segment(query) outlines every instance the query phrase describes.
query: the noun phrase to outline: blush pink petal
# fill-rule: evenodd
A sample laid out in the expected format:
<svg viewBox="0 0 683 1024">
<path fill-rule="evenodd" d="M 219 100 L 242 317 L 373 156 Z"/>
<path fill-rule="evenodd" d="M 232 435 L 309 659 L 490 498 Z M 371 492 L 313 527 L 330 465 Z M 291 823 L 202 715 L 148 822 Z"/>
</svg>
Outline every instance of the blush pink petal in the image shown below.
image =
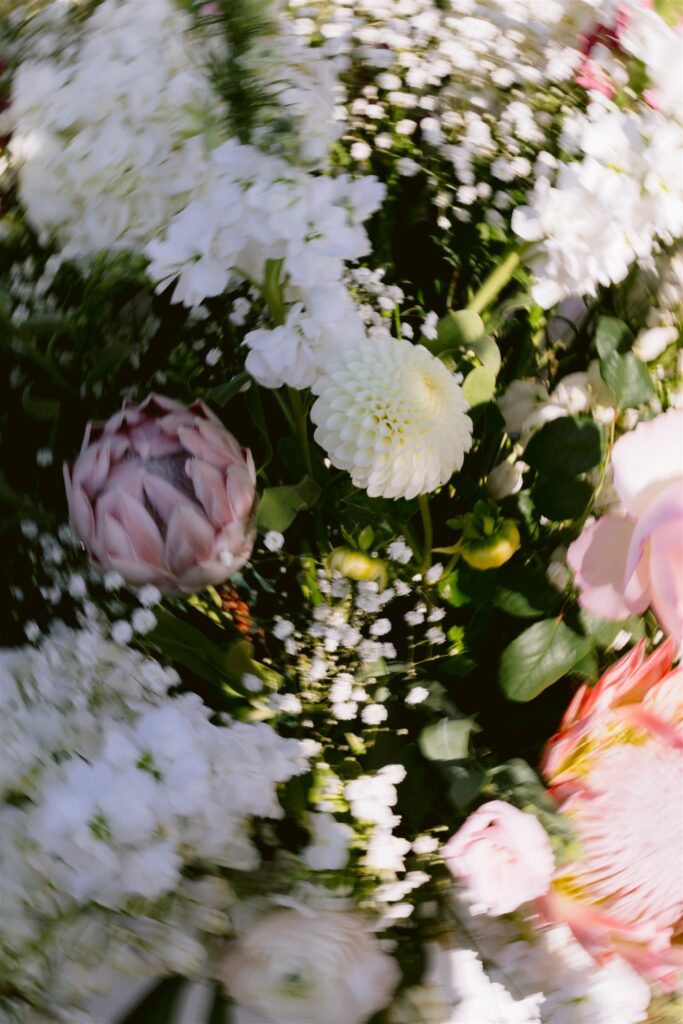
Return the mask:
<svg viewBox="0 0 683 1024">
<path fill-rule="evenodd" d="M 614 446 L 612 460 L 615 487 L 625 511 L 631 515 L 640 516 L 647 510 L 656 494 L 665 486 L 681 479 L 683 475 L 683 410 L 673 409 L 648 421 L 639 423 L 634 429 L 621 437 Z"/>
<path fill-rule="evenodd" d="M 166 550 L 169 567 L 174 574 L 183 575 L 192 565 L 209 559 L 213 548 L 215 533 L 212 527 L 200 513 L 187 505 L 179 505 L 174 511 L 169 521 L 166 542 Z"/>
<path fill-rule="evenodd" d="M 650 545 L 650 568 L 653 609 L 664 630 L 677 641 L 679 649 L 683 643 L 683 516 L 677 521 L 673 521 L 653 534 Z"/>
<path fill-rule="evenodd" d="M 569 546 L 567 560 L 574 573 L 575 581 L 580 593 L 579 598 L 580 604 L 599 617 L 618 620 L 626 618 L 635 611 L 643 611 L 648 603 L 644 595 L 640 595 L 640 600 L 626 602 L 625 589 L 625 572 L 629 550 L 636 523 L 631 518 L 615 515 L 607 515 L 590 526 L 585 528 L 579 537 Z"/>
</svg>

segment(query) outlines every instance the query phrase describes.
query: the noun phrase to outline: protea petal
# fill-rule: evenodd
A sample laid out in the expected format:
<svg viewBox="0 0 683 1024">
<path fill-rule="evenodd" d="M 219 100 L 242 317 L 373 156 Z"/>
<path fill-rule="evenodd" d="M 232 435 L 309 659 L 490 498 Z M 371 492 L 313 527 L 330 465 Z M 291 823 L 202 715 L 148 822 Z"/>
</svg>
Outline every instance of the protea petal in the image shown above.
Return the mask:
<svg viewBox="0 0 683 1024">
<path fill-rule="evenodd" d="M 188 407 L 162 396 L 152 394 L 139 406 L 127 404 L 106 422 L 88 424 L 85 442 L 73 468 L 63 468 L 72 526 L 99 567 L 116 570 L 133 585 L 153 583 L 165 590 L 191 591 L 225 579 L 248 559 L 254 539 L 255 471 L 252 458 L 201 401 Z"/>
</svg>

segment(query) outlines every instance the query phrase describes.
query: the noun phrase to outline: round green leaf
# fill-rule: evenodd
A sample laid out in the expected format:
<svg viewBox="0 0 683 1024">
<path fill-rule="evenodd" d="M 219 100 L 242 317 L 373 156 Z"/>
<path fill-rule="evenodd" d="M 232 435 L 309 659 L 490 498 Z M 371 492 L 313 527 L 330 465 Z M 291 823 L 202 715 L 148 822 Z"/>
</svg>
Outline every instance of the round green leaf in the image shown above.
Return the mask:
<svg viewBox="0 0 683 1024">
<path fill-rule="evenodd" d="M 591 641 L 579 635 L 566 626 L 562 620 L 554 618 L 541 621 L 528 628 L 506 647 L 502 655 L 499 668 L 499 681 L 504 692 L 510 700 L 521 702 L 529 701 L 566 674 L 585 656 L 592 646 Z"/>
<path fill-rule="evenodd" d="M 588 472 L 602 461 L 604 442 L 604 430 L 591 417 L 566 417 L 558 418 L 547 423 L 532 437 L 525 450 L 524 461 L 539 473 L 569 477 Z"/>
<path fill-rule="evenodd" d="M 486 366 L 474 368 L 467 376 L 463 384 L 463 392 L 468 403 L 472 407 L 489 402 L 495 393 L 496 383 L 496 377 Z"/>
</svg>

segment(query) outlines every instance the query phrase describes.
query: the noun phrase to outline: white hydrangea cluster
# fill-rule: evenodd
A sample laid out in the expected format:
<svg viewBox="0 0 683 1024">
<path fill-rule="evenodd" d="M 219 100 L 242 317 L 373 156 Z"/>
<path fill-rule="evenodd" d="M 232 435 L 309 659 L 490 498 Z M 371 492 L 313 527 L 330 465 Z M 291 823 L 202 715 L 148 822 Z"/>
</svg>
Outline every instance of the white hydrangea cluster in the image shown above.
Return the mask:
<svg viewBox="0 0 683 1024">
<path fill-rule="evenodd" d="M 65 257 L 90 255 L 98 251 L 141 247 L 161 230 L 184 204 L 205 160 L 202 134 L 219 116 L 219 104 L 204 66 L 207 40 L 192 37 L 192 16 L 171 0 L 103 0 L 80 30 L 65 22 L 63 35 L 56 35 L 62 50 L 22 60 L 13 81 L 10 110 L 12 133 L 9 151 L 18 169 L 20 195 L 29 220 L 43 239 L 56 234 Z"/>
<path fill-rule="evenodd" d="M 683 157 L 683 125 L 653 109 L 638 112 L 623 110 L 605 99 L 593 102 L 585 115 L 576 114 L 565 121 L 565 145 L 577 158 L 559 162 L 548 153 L 542 153 L 536 168 L 536 182 L 528 204 L 513 211 L 512 228 L 522 240 L 533 245 L 526 259 L 537 278 L 532 292 L 538 304 L 548 309 L 569 295 L 595 295 L 598 286 L 622 282 L 636 259 L 649 257 L 657 239 L 669 245 L 683 235 L 683 183 L 679 171 Z"/>
<path fill-rule="evenodd" d="M 316 426 L 315 439 L 327 453 L 333 465 L 350 472 L 354 484 L 365 489 L 371 497 L 411 498 L 428 493 L 447 482 L 462 465 L 465 453 L 471 445 L 472 423 L 466 412 L 467 404 L 459 384 L 443 363 L 424 347 L 385 334 L 362 346 L 341 354 L 326 367 L 323 376 L 312 386 L 317 399 L 311 411 L 311 419 Z"/>
<path fill-rule="evenodd" d="M 219 294 L 246 277 L 262 282 L 266 260 L 281 261 L 281 279 L 285 286 L 284 299 L 292 304 L 283 323 L 272 329 L 261 328 L 247 334 L 244 342 L 250 350 L 246 366 L 258 382 L 267 387 L 278 387 L 285 383 L 298 388 L 309 387 L 333 350 L 363 339 L 363 324 L 342 281 L 345 260 L 355 260 L 367 254 L 370 245 L 362 223 L 380 204 L 385 189 L 372 176 L 353 180 L 345 174 L 334 177 L 313 176 L 278 158 L 232 139 L 218 146 L 210 155 L 207 172 L 183 210 L 173 219 L 167 232 L 146 247 L 151 260 L 149 272 L 159 291 L 177 279 L 173 300 L 195 307 L 205 298 Z"/>
<path fill-rule="evenodd" d="M 302 744 L 281 737 L 266 723 L 215 725 L 197 694 L 169 696 L 168 690 L 179 682 L 177 675 L 129 648 L 105 639 L 95 623 L 78 630 L 57 625 L 39 646 L 6 651 L 0 663 L 3 743 L 0 863 L 4 881 L 0 895 L 0 973 L 12 978 L 17 1000 L 27 997 L 51 1009 L 80 1003 L 96 990 L 106 990 L 117 971 L 150 977 L 170 971 L 201 974 L 206 955 L 200 932 L 227 932 L 228 889 L 213 873 L 217 867 L 251 871 L 261 860 L 250 838 L 250 819 L 282 817 L 275 787 L 308 767 Z M 188 865 L 203 869 L 193 883 L 182 874 Z"/>
</svg>

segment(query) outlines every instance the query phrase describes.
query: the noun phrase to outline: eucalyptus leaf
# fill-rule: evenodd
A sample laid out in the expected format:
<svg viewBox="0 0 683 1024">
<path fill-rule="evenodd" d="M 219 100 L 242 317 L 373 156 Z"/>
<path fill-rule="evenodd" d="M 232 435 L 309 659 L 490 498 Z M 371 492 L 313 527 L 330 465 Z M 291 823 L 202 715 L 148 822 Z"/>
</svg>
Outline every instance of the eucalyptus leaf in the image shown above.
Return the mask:
<svg viewBox="0 0 683 1024">
<path fill-rule="evenodd" d="M 547 423 L 532 437 L 525 450 L 524 460 L 537 472 L 554 476 L 572 477 L 587 472 L 601 463 L 604 450 L 604 429 L 590 417 L 566 417 L 558 418 Z"/>
<path fill-rule="evenodd" d="M 467 374 L 462 386 L 464 395 L 470 407 L 478 406 L 489 402 L 493 398 L 496 388 L 496 378 L 494 373 L 485 366 L 476 367 Z"/>
<path fill-rule="evenodd" d="M 453 719 L 449 718 L 443 718 L 438 722 L 428 726 L 421 733 L 418 742 L 419 747 L 424 757 L 429 760 L 446 762 L 461 760 L 467 757 L 469 749 L 469 738 L 472 733 L 480 731 L 479 726 L 470 718 Z"/>
<path fill-rule="evenodd" d="M 260 531 L 267 531 L 272 530 L 282 533 L 289 527 L 299 511 L 309 508 L 314 504 L 320 494 L 320 486 L 310 477 L 306 476 L 298 484 L 277 486 L 266 489 L 262 494 L 257 513 L 257 526 Z"/>
<path fill-rule="evenodd" d="M 559 618 L 541 620 L 528 628 L 506 647 L 501 658 L 499 668 L 499 681 L 503 691 L 509 699 L 518 702 L 528 702 L 569 672 L 588 652 L 592 646 L 591 640 L 581 636 L 573 631 Z"/>
<path fill-rule="evenodd" d="M 554 475 L 545 475 L 538 480 L 531 490 L 531 496 L 538 512 L 552 521 L 565 521 L 577 519 L 584 513 L 592 497 L 594 488 L 590 481 Z"/>
<path fill-rule="evenodd" d="M 636 408 L 648 402 L 655 394 L 649 370 L 646 365 L 631 352 L 623 354 L 616 352 L 611 352 L 601 360 L 600 368 L 603 379 L 612 392 L 620 409 Z"/>
<path fill-rule="evenodd" d="M 602 360 L 613 352 L 617 352 L 625 348 L 629 348 L 633 342 L 634 336 L 627 324 L 615 317 L 607 316 L 601 316 L 598 320 L 595 333 L 595 344 L 599 355 Z"/>
</svg>

